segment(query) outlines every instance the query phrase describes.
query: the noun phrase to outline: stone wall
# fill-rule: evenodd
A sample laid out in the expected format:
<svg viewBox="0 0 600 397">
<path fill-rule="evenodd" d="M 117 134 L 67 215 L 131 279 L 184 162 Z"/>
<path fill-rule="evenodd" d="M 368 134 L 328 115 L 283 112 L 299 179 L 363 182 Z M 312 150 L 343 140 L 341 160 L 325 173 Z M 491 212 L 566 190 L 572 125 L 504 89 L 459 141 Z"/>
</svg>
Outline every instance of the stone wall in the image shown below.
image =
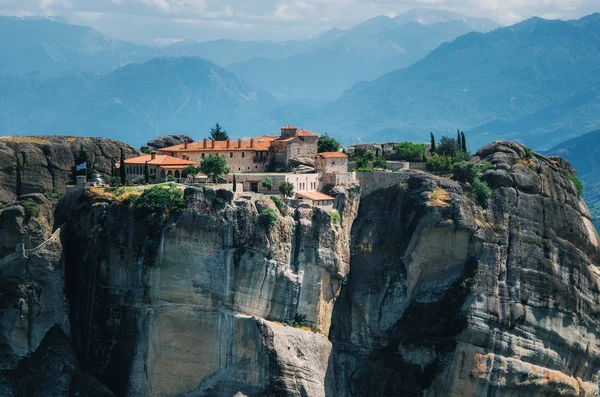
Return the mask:
<svg viewBox="0 0 600 397">
<path fill-rule="evenodd" d="M 242 151 L 238 150 L 234 151 L 226 151 L 202 152 L 189 152 L 180 157 L 199 164 L 203 161 L 203 159 L 211 154 L 216 154 L 225 158 L 229 167 L 231 172 L 244 172 L 248 173 L 257 172 L 265 172 L 271 158 L 269 152 L 265 151 L 259 152 L 251 150 Z M 171 154 L 166 152 L 166 154 Z"/>
<path fill-rule="evenodd" d="M 361 187 L 361 197 L 365 197 L 377 190 L 389 188 L 406 182 L 412 173 L 410 171 L 396 172 L 379 172 L 376 171 L 372 172 L 357 172 L 356 177 L 358 180 Z"/>
<path fill-rule="evenodd" d="M 357 181 L 355 172 L 345 172 L 341 173 L 331 173 L 321 174 L 319 179 L 319 183 L 318 190 L 322 190 L 325 186 L 350 185 L 355 184 Z"/>
<path fill-rule="evenodd" d="M 348 172 L 348 158 L 327 158 L 315 157 L 315 170 L 320 173 L 343 173 Z"/>
<path fill-rule="evenodd" d="M 418 163 L 411 163 L 403 161 L 387 161 L 388 170 L 392 171 L 396 171 L 405 170 L 412 168 L 412 164 L 420 164 Z M 356 167 L 356 162 L 353 161 L 348 163 L 348 170 L 355 170 L 357 166 Z M 373 162 L 368 162 L 367 164 L 367 168 L 373 168 Z"/>
</svg>

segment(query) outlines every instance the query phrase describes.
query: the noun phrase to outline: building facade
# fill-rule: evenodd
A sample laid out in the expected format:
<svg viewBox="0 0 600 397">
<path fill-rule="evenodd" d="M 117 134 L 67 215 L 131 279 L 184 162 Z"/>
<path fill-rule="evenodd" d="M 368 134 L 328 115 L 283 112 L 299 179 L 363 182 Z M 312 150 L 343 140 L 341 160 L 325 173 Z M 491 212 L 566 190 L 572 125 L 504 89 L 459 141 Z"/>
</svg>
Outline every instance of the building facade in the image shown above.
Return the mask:
<svg viewBox="0 0 600 397">
<path fill-rule="evenodd" d="M 210 154 L 218 155 L 225 158 L 232 173 L 264 173 L 270 169 L 281 168 L 287 168 L 292 160 L 298 159 L 306 163 L 308 158 L 312 162 L 317 152 L 317 144 L 318 136 L 308 131 L 288 125 L 282 128 L 280 136 L 270 136 L 266 135 L 244 140 L 243 139 L 219 141 L 205 139 L 192 143 L 185 142 L 181 144 L 161 149 L 159 151 L 163 154 L 190 161 L 198 164 Z"/>
<path fill-rule="evenodd" d="M 347 155 L 341 152 L 325 152 L 319 153 L 315 156 L 315 172 L 325 174 L 328 173 L 344 173 L 348 172 L 348 159 Z"/>
<path fill-rule="evenodd" d="M 132 182 L 137 179 L 144 177 L 144 169 L 146 164 L 148 164 L 149 178 L 149 183 L 159 183 L 166 182 L 169 175 L 171 175 L 177 179 L 182 177 L 181 172 L 189 165 L 196 165 L 194 162 L 162 154 L 152 153 L 150 154 L 128 159 L 125 160 L 126 182 Z M 116 163 L 116 168 L 120 169 L 120 163 Z"/>
<path fill-rule="evenodd" d="M 284 182 L 290 182 L 294 187 L 294 192 L 303 192 L 316 191 L 318 186 L 319 179 L 318 174 L 312 173 L 301 174 L 285 173 L 248 173 L 244 174 L 236 174 L 236 179 L 237 183 L 243 183 L 243 192 L 253 192 L 265 194 L 279 194 L 279 186 Z M 263 186 L 263 182 L 269 178 L 272 187 L 270 188 Z M 231 174 L 225 177 L 228 181 L 232 181 L 233 175 Z"/>
</svg>

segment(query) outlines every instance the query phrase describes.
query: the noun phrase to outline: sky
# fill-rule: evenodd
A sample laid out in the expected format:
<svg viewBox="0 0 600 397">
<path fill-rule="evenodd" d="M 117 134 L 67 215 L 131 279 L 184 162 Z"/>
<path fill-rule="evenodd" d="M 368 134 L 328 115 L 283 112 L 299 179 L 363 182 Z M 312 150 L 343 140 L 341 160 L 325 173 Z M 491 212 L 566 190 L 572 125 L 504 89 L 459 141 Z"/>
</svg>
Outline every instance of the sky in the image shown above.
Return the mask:
<svg viewBox="0 0 600 397">
<path fill-rule="evenodd" d="M 393 17 L 413 8 L 422 7 L 453 11 L 476 17 L 485 17 L 493 19 L 502 25 L 509 25 L 534 16 L 550 19 L 573 19 L 595 12 L 600 12 L 600 0 L 0 0 L 0 15 L 33 16 L 60 16 L 73 23 L 92 27 L 114 38 L 145 44 L 162 45 L 187 39 L 203 41 L 224 38 L 243 40 L 280 40 L 307 39 L 334 27 L 346 29 L 367 19 L 380 15 Z"/>
</svg>

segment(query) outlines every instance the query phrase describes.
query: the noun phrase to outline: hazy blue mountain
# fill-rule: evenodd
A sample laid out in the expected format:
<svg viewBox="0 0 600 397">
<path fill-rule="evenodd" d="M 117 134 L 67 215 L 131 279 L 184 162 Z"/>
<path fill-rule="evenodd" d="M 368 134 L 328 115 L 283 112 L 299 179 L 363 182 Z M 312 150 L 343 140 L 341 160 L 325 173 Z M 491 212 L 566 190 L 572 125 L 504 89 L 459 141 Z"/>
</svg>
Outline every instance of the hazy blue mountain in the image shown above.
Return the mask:
<svg viewBox="0 0 600 397">
<path fill-rule="evenodd" d="M 577 170 L 579 177 L 584 184 L 584 191 L 583 196 L 594 218 L 594 224 L 600 232 L 600 130 L 596 130 L 585 134 L 576 138 L 566 141 L 544 152 L 547 155 L 557 155 L 566 158 L 573 166 Z"/>
<path fill-rule="evenodd" d="M 469 130 L 473 147 L 493 139 L 504 138 L 516 139 L 538 149 L 547 148 L 563 140 L 600 127 L 600 104 L 597 89 L 600 85 L 600 59 L 599 16 L 595 14 L 578 21 L 552 21 L 534 18 L 509 27 L 497 29 L 486 34 L 469 33 L 450 43 L 443 44 L 422 60 L 405 69 L 391 72 L 371 82 L 357 84 L 345 93 L 335 102 L 296 116 L 320 128 L 341 136 L 346 141 L 355 141 L 359 136 L 364 140 L 427 139 L 428 132 L 451 133 L 458 128 Z"/>
<path fill-rule="evenodd" d="M 334 28 L 312 40 L 288 45 L 299 53 L 286 57 L 272 56 L 264 53 L 253 59 L 229 65 L 230 69 L 239 76 L 254 85 L 265 89 L 279 97 L 334 99 L 355 83 L 362 80 L 371 80 L 389 71 L 405 67 L 422 58 L 443 42 L 452 40 L 461 35 L 476 30 L 486 32 L 499 26 L 489 19 L 476 19 L 449 12 L 423 9 L 417 9 L 401 15 L 393 19 L 383 16 L 373 18 L 345 31 Z"/>
<path fill-rule="evenodd" d="M 103 76 L 86 73 L 70 73 L 55 77 L 40 74 L 18 75 L 0 74 L 0 130 L 5 134 L 55 134 L 88 135 L 116 138 L 138 146 L 155 136 L 173 133 L 184 133 L 196 136 L 203 136 L 217 120 L 241 137 L 264 132 L 260 127 L 271 125 L 261 113 L 271 110 L 275 104 L 273 100 L 267 93 L 253 88 L 239 79 L 234 75 L 211 62 L 200 58 L 157 58 L 141 64 L 129 64 Z"/>
<path fill-rule="evenodd" d="M 96 31 L 87 27 L 68 24 L 65 20 L 58 18 L 24 18 L 0 16 L 0 51 L 1 57 L 0 72 L 21 73 L 28 73 L 36 71 L 47 73 L 56 73 L 79 69 L 102 73 L 107 72 L 125 64 L 136 61 L 146 60 L 157 54 L 157 49 L 111 39 Z"/>
</svg>

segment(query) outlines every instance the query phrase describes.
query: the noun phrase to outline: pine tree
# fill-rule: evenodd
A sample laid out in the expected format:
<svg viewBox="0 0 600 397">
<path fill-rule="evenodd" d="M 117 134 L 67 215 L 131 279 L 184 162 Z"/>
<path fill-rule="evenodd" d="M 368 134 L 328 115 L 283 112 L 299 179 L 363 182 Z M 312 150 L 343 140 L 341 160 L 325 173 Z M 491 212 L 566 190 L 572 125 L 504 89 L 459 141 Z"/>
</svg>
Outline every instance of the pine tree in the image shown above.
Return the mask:
<svg viewBox="0 0 600 397">
<path fill-rule="evenodd" d="M 464 132 L 461 132 L 461 136 L 462 150 L 466 153 L 468 153 L 467 150 L 466 140 Z"/>
<path fill-rule="evenodd" d="M 210 131 L 211 139 L 218 141 L 224 141 L 228 139 L 228 135 L 226 130 L 222 129 L 222 128 L 218 122 L 217 122 L 214 128 L 211 128 L 211 133 Z"/>
<path fill-rule="evenodd" d="M 150 177 L 149 172 L 148 162 L 146 160 L 144 167 L 144 179 L 146 184 L 150 183 L 149 182 Z"/>
<path fill-rule="evenodd" d="M 433 154 L 436 152 L 436 144 L 434 135 L 431 131 L 430 133 L 431 141 L 430 153 Z"/>
<path fill-rule="evenodd" d="M 123 149 L 121 147 L 120 156 L 120 170 L 119 168 L 121 183 L 123 185 L 125 185 L 126 181 L 125 159 L 125 157 Z"/>
</svg>

